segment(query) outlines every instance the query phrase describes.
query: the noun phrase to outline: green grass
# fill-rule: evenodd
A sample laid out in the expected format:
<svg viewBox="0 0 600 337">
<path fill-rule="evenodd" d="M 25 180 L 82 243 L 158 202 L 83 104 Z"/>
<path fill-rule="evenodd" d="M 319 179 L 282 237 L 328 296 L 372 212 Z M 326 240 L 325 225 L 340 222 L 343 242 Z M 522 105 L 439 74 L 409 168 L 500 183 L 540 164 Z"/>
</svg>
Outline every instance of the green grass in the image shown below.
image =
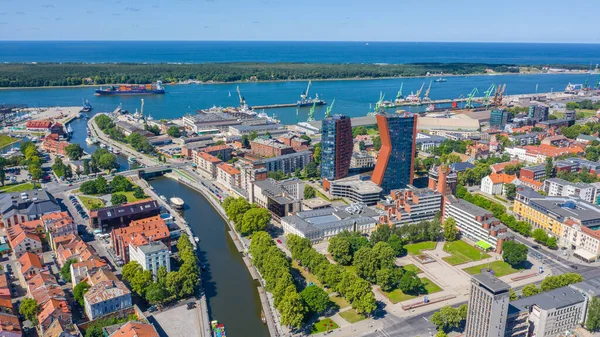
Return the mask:
<svg viewBox="0 0 600 337">
<path fill-rule="evenodd" d="M 339 308 L 340 309 L 342 309 L 350 306 L 350 304 L 342 297 L 338 295 L 334 295 L 336 296 L 330 296 L 329 299 L 332 302 L 336 304 Z"/>
<path fill-rule="evenodd" d="M 355 309 L 350 309 L 339 313 L 340 316 L 347 321 L 352 324 L 360 321 L 366 319 L 366 316 L 362 314 L 357 313 Z"/>
<path fill-rule="evenodd" d="M 469 262 L 475 261 L 479 261 L 486 258 L 491 256 L 487 254 L 461 240 L 459 240 L 452 242 L 447 242 L 444 246 L 444 250 L 453 256 L 442 258 L 447 262 L 452 265 L 457 265 Z"/>
<path fill-rule="evenodd" d="M 300 266 L 296 260 L 292 260 L 291 267 L 297 270 L 298 270 L 305 279 L 307 282 L 311 282 L 315 285 L 323 289 L 328 293 L 332 293 L 334 291 L 329 288 L 324 288 L 322 283 L 320 282 L 316 276 L 311 273 L 307 272 L 304 268 Z"/>
<path fill-rule="evenodd" d="M 0 135 L 0 147 L 4 147 L 13 143 L 15 143 L 19 141 L 19 139 L 13 138 L 9 136 L 5 135 Z"/>
<path fill-rule="evenodd" d="M 1 187 L 0 188 L 0 192 L 10 193 L 13 192 L 22 192 L 34 189 L 34 187 L 33 183 L 26 182 L 28 183 L 6 185 Z"/>
<path fill-rule="evenodd" d="M 353 265 L 349 265 L 347 266 L 343 266 L 343 267 L 345 270 L 350 272 L 356 274 L 356 270 L 354 266 Z"/>
<path fill-rule="evenodd" d="M 130 192 L 116 192 L 112 194 L 118 194 L 125 195 L 127 199 L 127 202 L 134 202 L 143 199 L 139 199 L 134 196 L 134 192 L 132 191 L 128 191 Z"/>
<path fill-rule="evenodd" d="M 415 298 L 417 297 L 417 295 L 405 294 L 399 289 L 395 289 L 389 292 L 380 291 L 385 296 L 394 304 Z M 421 295 L 427 295 L 442 291 L 442 288 L 437 285 L 426 277 L 422 277 L 424 278 L 420 278 L 424 286 L 426 293 Z"/>
<path fill-rule="evenodd" d="M 411 271 L 417 274 L 424 272 L 418 268 L 418 267 L 413 264 L 409 264 L 401 267 L 407 271 Z"/>
<path fill-rule="evenodd" d="M 316 334 L 328 331 L 339 328 L 339 327 L 334 321 L 329 318 L 325 318 L 325 319 L 319 321 L 313 324 L 311 328 L 311 334 Z"/>
<path fill-rule="evenodd" d="M 516 269 L 511 266 L 507 263 L 503 261 L 494 261 L 489 263 L 489 267 L 493 270 L 496 277 L 500 277 L 514 273 L 520 271 L 520 269 Z M 477 274 L 481 272 L 481 270 L 488 267 L 488 263 L 484 263 L 479 265 L 473 266 L 463 270 L 472 275 Z"/>
<path fill-rule="evenodd" d="M 412 244 L 409 244 L 404 246 L 407 250 L 409 254 L 414 255 L 418 255 L 423 250 L 431 250 L 435 249 L 436 245 L 436 242 L 430 241 L 425 241 L 423 242 L 416 243 Z"/>
<path fill-rule="evenodd" d="M 315 189 L 315 192 L 316 196 L 327 201 L 331 201 L 331 200 L 319 191 Z"/>
<path fill-rule="evenodd" d="M 104 201 L 100 199 L 92 197 L 84 196 L 79 196 L 79 198 L 81 202 L 83 207 L 85 207 L 88 211 L 97 208 L 104 207 L 105 205 Z"/>
</svg>

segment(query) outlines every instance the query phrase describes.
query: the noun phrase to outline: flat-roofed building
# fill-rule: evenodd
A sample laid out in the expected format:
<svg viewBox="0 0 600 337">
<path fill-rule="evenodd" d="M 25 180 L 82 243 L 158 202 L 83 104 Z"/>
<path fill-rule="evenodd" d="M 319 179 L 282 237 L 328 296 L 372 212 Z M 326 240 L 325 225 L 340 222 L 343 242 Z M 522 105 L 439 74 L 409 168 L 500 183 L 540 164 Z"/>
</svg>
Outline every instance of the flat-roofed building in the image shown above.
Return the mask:
<svg viewBox="0 0 600 337">
<path fill-rule="evenodd" d="M 304 211 L 282 218 L 281 223 L 283 228 L 286 233 L 294 234 L 310 240 L 314 242 L 322 241 L 338 234 L 344 231 L 358 232 L 368 234 L 376 228 L 379 213 L 368 208 L 357 204 L 353 204 L 345 207 L 327 208 L 308 211 Z"/>
<path fill-rule="evenodd" d="M 296 169 L 304 169 L 305 166 L 312 161 L 312 152 L 305 150 L 284 155 L 276 157 L 265 158 L 259 160 L 264 166 L 268 173 L 269 172 L 281 171 L 285 174 L 289 174 L 295 172 Z"/>
<path fill-rule="evenodd" d="M 333 181 L 323 180 L 323 187 L 325 191 L 329 192 L 332 196 L 346 198 L 356 203 L 363 203 L 367 205 L 375 205 L 380 200 L 383 189 L 377 184 L 370 180 L 370 176 L 364 175 L 359 175 Z"/>
<path fill-rule="evenodd" d="M 236 119 L 238 118 L 230 117 L 223 113 L 208 113 L 200 112 L 193 115 L 187 115 L 182 118 L 183 125 L 185 129 L 191 132 L 195 133 L 199 133 L 205 130 L 217 129 L 221 131 L 227 131 L 230 125 L 239 125 L 242 123 Z"/>
<path fill-rule="evenodd" d="M 509 296 L 510 286 L 493 275 L 489 273 L 481 273 L 471 277 L 471 285 L 465 331 L 465 337 L 498 337 L 504 336 L 505 330 L 507 313 L 509 304 Z"/>
<path fill-rule="evenodd" d="M 165 267 L 167 272 L 171 272 L 170 261 L 170 249 L 162 241 L 150 241 L 145 244 L 135 245 L 139 242 L 131 241 L 129 244 L 129 254 L 130 260 L 138 262 L 144 270 L 150 270 L 154 276 L 158 276 L 158 269 L 161 267 Z"/>
<path fill-rule="evenodd" d="M 250 193 L 250 202 L 258 205 L 269 210 L 276 221 L 295 212 L 299 212 L 302 208 L 301 200 L 303 199 L 303 193 L 305 184 L 302 180 L 295 178 L 282 181 L 277 181 L 271 178 L 260 181 L 254 181 L 253 186 L 252 193 Z"/>
<path fill-rule="evenodd" d="M 46 191 L 31 190 L 31 191 L 9 193 L 5 193 L 0 196 L 0 213 L 2 217 L 2 222 L 5 227 L 10 227 L 20 223 L 38 219 L 43 215 L 61 211 L 60 207 L 53 195 Z"/>
<path fill-rule="evenodd" d="M 443 197 L 441 193 L 425 188 L 420 189 L 414 188 L 407 188 L 409 189 L 392 190 L 389 196 L 377 203 L 377 209 L 383 210 L 384 214 L 379 218 L 382 224 L 386 223 L 395 226 L 401 226 L 406 224 L 417 223 L 421 221 L 433 219 L 442 206 Z"/>
<path fill-rule="evenodd" d="M 143 200 L 135 202 L 123 204 L 118 206 L 111 206 L 98 209 L 90 212 L 90 226 L 94 228 L 101 229 L 107 232 L 110 232 L 112 228 L 127 226 L 133 221 L 159 215 L 160 213 L 160 206 L 157 200 Z"/>
<path fill-rule="evenodd" d="M 272 135 L 278 135 L 285 134 L 288 132 L 283 125 L 279 124 L 263 124 L 261 125 L 234 125 L 229 127 L 229 133 L 233 135 L 238 136 L 248 135 L 251 133 L 256 132 L 259 136 L 268 133 Z"/>
<path fill-rule="evenodd" d="M 589 203 L 597 203 L 600 192 L 600 184 L 597 183 L 593 184 L 589 184 L 581 182 L 574 183 L 558 178 L 551 178 L 544 181 L 543 190 L 549 196 L 568 196 L 577 197 Z"/>
<path fill-rule="evenodd" d="M 293 153 L 294 149 L 290 146 L 273 139 L 265 139 L 257 138 L 250 142 L 251 150 L 252 154 L 264 157 L 273 157 L 280 156 L 286 154 Z"/>
<path fill-rule="evenodd" d="M 350 168 L 353 169 L 366 169 L 373 168 L 375 165 L 375 158 L 369 154 L 365 152 L 354 152 L 351 157 L 350 164 Z"/>
</svg>

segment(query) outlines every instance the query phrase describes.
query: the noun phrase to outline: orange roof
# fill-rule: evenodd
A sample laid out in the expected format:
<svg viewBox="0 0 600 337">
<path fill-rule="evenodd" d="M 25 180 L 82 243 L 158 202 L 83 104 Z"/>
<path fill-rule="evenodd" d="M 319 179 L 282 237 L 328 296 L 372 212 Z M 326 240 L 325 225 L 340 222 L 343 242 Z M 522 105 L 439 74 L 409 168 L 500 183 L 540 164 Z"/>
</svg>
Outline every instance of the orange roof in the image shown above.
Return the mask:
<svg viewBox="0 0 600 337">
<path fill-rule="evenodd" d="M 78 238 L 78 236 L 74 234 L 70 233 L 72 234 L 52 236 L 53 241 L 56 247 L 60 246 L 58 245 L 66 244 Z"/>
<path fill-rule="evenodd" d="M 222 161 L 220 159 L 205 152 L 199 152 L 198 155 L 198 157 L 200 157 L 205 160 L 214 163 L 218 163 Z"/>
<path fill-rule="evenodd" d="M 119 281 L 112 271 L 105 269 L 99 269 L 94 273 L 87 278 L 87 283 L 91 286 L 93 286 L 100 283 L 100 282 L 109 281 L 117 282 Z"/>
<path fill-rule="evenodd" d="M 41 216 L 41 222 L 50 230 L 54 230 L 68 225 L 73 224 L 73 220 L 67 212 L 54 212 Z"/>
<path fill-rule="evenodd" d="M 0 308 L 7 308 L 11 310 L 12 312 L 13 308 L 13 305 L 10 296 L 3 296 L 1 297 L 0 298 Z"/>
<path fill-rule="evenodd" d="M 565 154 L 574 153 L 572 154 L 584 153 L 584 150 L 577 146 L 573 147 L 567 147 L 561 148 L 555 147 L 551 145 L 546 144 L 542 144 L 538 146 L 533 146 L 529 145 L 524 147 L 528 153 L 533 154 L 537 154 L 552 157 L 557 157 Z"/>
<path fill-rule="evenodd" d="M 154 216 L 130 222 L 130 226 L 114 229 L 112 233 L 112 237 L 120 238 L 125 246 L 127 246 L 133 241 L 135 237 L 140 235 L 147 239 L 152 238 L 152 241 L 156 241 L 168 238 L 170 236 L 170 232 L 163 219 L 159 216 Z"/>
<path fill-rule="evenodd" d="M 25 254 L 19 258 L 19 262 L 21 266 L 21 269 L 22 273 L 26 273 L 28 271 L 32 268 L 42 269 L 43 267 L 41 262 L 38 256 L 37 255 L 30 252 L 25 252 Z"/>
<path fill-rule="evenodd" d="M 37 234 L 29 233 L 25 231 L 20 231 L 16 236 L 10 239 L 10 245 L 13 249 L 13 250 L 19 245 L 27 238 L 39 242 L 41 245 L 41 240 L 39 236 Z"/>
<path fill-rule="evenodd" d="M 42 224 L 41 220 L 31 220 L 33 221 L 28 221 L 17 224 L 23 229 L 26 230 L 35 231 L 43 227 Z"/>
<path fill-rule="evenodd" d="M 38 315 L 38 321 L 41 323 L 51 316 L 55 311 L 59 311 L 62 313 L 70 313 L 70 310 L 67 301 L 63 300 L 51 299 L 44 304 L 43 304 L 40 312 Z"/>
<path fill-rule="evenodd" d="M 222 162 L 216 166 L 227 173 L 227 174 L 232 175 L 239 175 L 240 173 L 241 172 L 230 165 Z"/>
<path fill-rule="evenodd" d="M 516 175 L 510 175 L 502 173 L 503 174 L 493 173 L 489 175 L 489 176 L 492 181 L 493 184 L 507 184 L 511 183 L 516 179 Z"/>
<path fill-rule="evenodd" d="M 10 314 L 0 312 L 0 321 L 1 331 L 14 331 L 16 332 L 21 330 L 20 323 L 17 316 Z"/>
<path fill-rule="evenodd" d="M 53 123 L 48 120 L 37 120 L 33 121 L 28 121 L 26 124 L 26 128 L 27 128 L 48 129 L 52 124 Z"/>
<path fill-rule="evenodd" d="M 600 239 L 600 231 L 598 230 L 593 230 L 585 226 L 580 226 L 582 232 L 593 237 L 597 239 Z M 571 227 L 574 225 L 579 225 L 571 219 L 567 218 L 564 223 L 570 227 Z"/>
<path fill-rule="evenodd" d="M 43 272 L 36 275 L 27 281 L 27 287 L 31 293 L 34 289 L 42 287 L 45 285 L 57 284 L 56 278 L 51 274 L 47 272 Z"/>
<path fill-rule="evenodd" d="M 227 145 L 214 145 L 216 146 L 212 146 L 200 149 L 199 151 L 202 152 L 208 152 L 221 151 L 229 148 L 229 146 Z"/>
<path fill-rule="evenodd" d="M 512 160 L 514 161 L 510 161 L 491 165 L 492 170 L 497 173 L 498 173 L 504 170 L 505 167 L 509 165 L 516 165 L 520 163 L 518 160 Z"/>
<path fill-rule="evenodd" d="M 101 268 L 107 266 L 107 264 L 105 260 L 101 258 L 93 258 L 88 260 L 79 262 L 72 264 L 73 269 L 86 268 L 89 270 L 92 270 L 97 268 Z"/>
<path fill-rule="evenodd" d="M 157 337 L 159 336 L 156 330 L 152 324 L 148 324 L 132 321 L 125 324 L 120 328 L 111 334 L 109 337 Z"/>
<path fill-rule="evenodd" d="M 540 187 L 543 186 L 543 182 L 538 181 L 530 178 L 524 177 L 520 177 L 519 180 L 526 183 Z"/>
<path fill-rule="evenodd" d="M 517 128 L 513 128 L 512 131 L 514 133 L 526 133 L 532 130 L 533 128 L 533 126 L 522 126 L 524 127 Z"/>
<path fill-rule="evenodd" d="M 61 286 L 57 284 L 46 284 L 41 287 L 31 290 L 31 296 L 35 299 L 37 303 L 41 305 L 50 300 L 51 299 L 58 299 L 60 300 L 65 299 L 65 293 Z"/>
<path fill-rule="evenodd" d="M 0 273 L 0 289 L 9 287 L 8 286 L 8 281 L 7 277 L 5 273 Z"/>
</svg>

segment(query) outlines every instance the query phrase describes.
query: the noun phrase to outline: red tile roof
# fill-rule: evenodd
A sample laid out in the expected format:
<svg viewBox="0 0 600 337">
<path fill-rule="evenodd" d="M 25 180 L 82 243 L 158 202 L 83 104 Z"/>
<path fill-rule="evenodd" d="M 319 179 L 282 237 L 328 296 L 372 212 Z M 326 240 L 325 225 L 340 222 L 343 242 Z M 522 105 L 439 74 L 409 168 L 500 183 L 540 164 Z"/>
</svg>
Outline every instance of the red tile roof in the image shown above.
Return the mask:
<svg viewBox="0 0 600 337">
<path fill-rule="evenodd" d="M 132 321 L 125 324 L 120 328 L 111 334 L 109 337 L 158 337 L 159 335 L 156 330 L 152 324 L 148 324 L 137 322 Z"/>
<path fill-rule="evenodd" d="M 49 129 L 52 124 L 53 123 L 48 120 L 37 120 L 33 121 L 28 121 L 26 124 L 26 128 L 31 129 Z"/>
<path fill-rule="evenodd" d="M 43 266 L 40 259 L 37 255 L 30 252 L 26 252 L 24 255 L 19 258 L 19 262 L 21 266 L 21 270 L 23 274 L 27 273 L 31 268 L 43 269 Z"/>
<path fill-rule="evenodd" d="M 239 175 L 240 173 L 241 172 L 230 165 L 226 163 L 221 163 L 216 166 L 221 169 L 226 173 L 230 175 Z"/>
<path fill-rule="evenodd" d="M 511 183 L 516 179 L 516 175 L 510 175 L 502 173 L 503 174 L 493 173 L 489 175 L 489 176 L 492 181 L 493 184 L 498 184 L 502 183 L 503 184 L 507 184 Z"/>
<path fill-rule="evenodd" d="M 209 154 L 209 153 L 204 152 L 200 152 L 196 155 L 199 157 L 203 159 L 212 163 L 218 163 L 222 161 L 218 158 Z"/>
<path fill-rule="evenodd" d="M 521 163 L 517 160 L 512 160 L 514 161 L 510 161 L 491 165 L 492 170 L 496 173 L 499 173 L 504 170 L 505 167 L 509 165 L 515 165 Z"/>
</svg>

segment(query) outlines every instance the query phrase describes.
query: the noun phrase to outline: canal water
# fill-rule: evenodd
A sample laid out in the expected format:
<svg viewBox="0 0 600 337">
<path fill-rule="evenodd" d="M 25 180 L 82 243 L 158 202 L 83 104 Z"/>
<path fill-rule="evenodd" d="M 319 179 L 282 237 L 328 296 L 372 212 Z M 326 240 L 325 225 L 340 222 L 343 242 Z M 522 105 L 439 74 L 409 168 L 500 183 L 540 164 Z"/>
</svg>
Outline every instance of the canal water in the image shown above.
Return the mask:
<svg viewBox="0 0 600 337">
<path fill-rule="evenodd" d="M 169 198 L 175 196 L 182 198 L 185 202 L 183 213 L 195 236 L 199 237 L 199 252 L 200 262 L 207 266 L 202 277 L 208 302 L 211 320 L 218 320 L 225 325 L 228 336 L 238 336 L 265 337 L 269 336 L 268 327 L 260 321 L 261 305 L 257 289 L 258 283 L 252 279 L 241 257 L 227 231 L 227 225 L 202 194 L 169 178 L 161 177 L 148 181 L 158 194 Z"/>
<path fill-rule="evenodd" d="M 246 83 L 234 84 L 197 84 L 166 86 L 166 95 L 156 95 L 144 96 L 144 113 L 156 119 L 176 118 L 199 109 L 206 109 L 215 106 L 237 106 L 240 102 L 235 88 L 239 86 L 242 94 L 250 106 L 259 105 L 296 102 L 302 92 L 306 90 L 307 82 L 293 82 Z M 406 78 L 402 79 L 314 81 L 310 89 L 309 96 L 317 95 L 330 104 L 335 98 L 333 112 L 347 115 L 351 117 L 365 116 L 379 98 L 380 92 L 385 95 L 385 99 L 392 101 L 403 84 L 403 95 L 406 96 L 424 86 L 422 97 L 433 78 Z M 506 84 L 506 94 L 522 94 L 540 92 L 563 91 L 568 83 L 583 83 L 587 80 L 593 87 L 596 83 L 598 75 L 576 74 L 578 75 L 564 74 L 553 75 L 542 74 L 536 75 L 466 76 L 449 76 L 444 83 L 431 82 L 430 99 L 449 99 L 467 96 L 476 87 L 479 92 L 478 96 L 482 96 L 491 84 Z M 132 112 L 141 107 L 141 96 L 93 96 L 95 87 L 72 88 L 16 89 L 0 90 L 0 104 L 26 104 L 32 107 L 61 106 L 73 106 L 82 105 L 82 100 L 89 100 L 95 111 L 107 112 L 112 111 L 120 104 L 126 109 Z M 309 107 L 299 109 L 293 108 L 273 109 L 265 110 L 269 115 L 276 114 L 283 124 L 294 124 L 307 120 Z M 316 107 L 315 120 L 323 119 L 326 106 Z"/>
</svg>

